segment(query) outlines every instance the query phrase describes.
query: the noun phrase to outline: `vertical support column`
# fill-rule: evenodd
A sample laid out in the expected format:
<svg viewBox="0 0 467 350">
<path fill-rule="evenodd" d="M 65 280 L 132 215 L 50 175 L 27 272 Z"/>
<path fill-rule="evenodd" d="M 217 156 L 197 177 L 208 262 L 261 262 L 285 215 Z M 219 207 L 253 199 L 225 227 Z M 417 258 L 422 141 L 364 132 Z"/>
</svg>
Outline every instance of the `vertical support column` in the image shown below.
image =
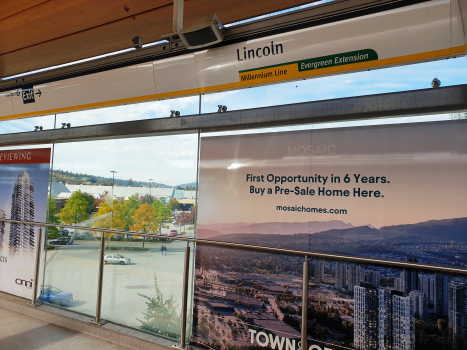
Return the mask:
<svg viewBox="0 0 467 350">
<path fill-rule="evenodd" d="M 184 0 L 174 0 L 173 3 L 173 24 L 172 29 L 173 33 L 177 33 L 183 29 L 183 20 L 184 4 Z"/>
<path fill-rule="evenodd" d="M 39 227 L 37 243 L 36 242 L 37 246 L 35 263 L 34 284 L 32 300 L 32 305 L 34 306 L 38 305 L 37 300 L 38 288 L 40 284 L 39 281 L 40 260 L 40 256 L 42 249 L 42 227 Z"/>
<path fill-rule="evenodd" d="M 307 260 L 307 256 L 305 256 L 305 260 L 303 263 L 303 271 L 302 294 L 302 313 L 301 336 L 301 350 L 307 350 L 307 331 L 308 319 L 307 314 L 308 298 L 309 276 L 308 274 L 309 270 L 309 264 Z"/>
<path fill-rule="evenodd" d="M 105 323 L 105 321 L 101 320 L 101 306 L 102 296 L 103 274 L 104 255 L 105 251 L 105 236 L 103 232 L 102 233 L 100 244 L 99 266 L 98 275 L 98 289 L 97 294 L 96 315 L 96 319 L 92 322 L 98 325 L 101 325 Z"/>
<path fill-rule="evenodd" d="M 203 95 L 199 94 L 199 114 L 201 114 L 202 110 L 202 96 Z"/>
<path fill-rule="evenodd" d="M 180 346 L 181 349 L 185 349 L 186 337 L 187 310 L 188 298 L 188 287 L 189 279 L 190 257 L 190 252 L 189 241 L 186 247 L 185 246 L 184 267 L 183 292 L 182 307 L 181 327 Z"/>
</svg>

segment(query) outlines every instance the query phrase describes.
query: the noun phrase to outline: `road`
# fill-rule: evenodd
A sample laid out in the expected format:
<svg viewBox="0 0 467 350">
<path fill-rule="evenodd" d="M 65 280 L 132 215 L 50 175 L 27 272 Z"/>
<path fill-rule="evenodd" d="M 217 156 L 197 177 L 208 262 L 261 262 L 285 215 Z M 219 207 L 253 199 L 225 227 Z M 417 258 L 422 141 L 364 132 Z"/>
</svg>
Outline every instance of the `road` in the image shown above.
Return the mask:
<svg viewBox="0 0 467 350">
<path fill-rule="evenodd" d="M 147 308 L 147 300 L 138 293 L 151 297 L 155 297 L 154 277 L 157 276 L 157 283 L 166 301 L 172 295 L 177 302 L 179 313 L 181 308 L 184 253 L 186 242 L 175 242 L 152 243 L 146 242 L 145 247 L 149 248 L 150 252 L 113 251 L 131 259 L 131 265 L 104 265 L 102 308 L 102 317 L 107 320 L 137 328 L 142 324 L 137 319 L 145 319 L 143 314 Z M 75 241 L 73 245 L 61 246 L 58 251 L 48 253 L 45 278 L 45 284 L 54 286 L 65 291 L 72 292 L 74 301 L 67 308 L 71 310 L 90 315 L 95 317 L 97 290 L 99 247 L 99 241 Z M 137 243 L 117 242 L 112 241 L 111 246 L 127 247 L 132 246 L 142 246 L 141 242 Z M 160 251 L 162 244 L 168 247 L 167 255 L 163 256 Z"/>
</svg>

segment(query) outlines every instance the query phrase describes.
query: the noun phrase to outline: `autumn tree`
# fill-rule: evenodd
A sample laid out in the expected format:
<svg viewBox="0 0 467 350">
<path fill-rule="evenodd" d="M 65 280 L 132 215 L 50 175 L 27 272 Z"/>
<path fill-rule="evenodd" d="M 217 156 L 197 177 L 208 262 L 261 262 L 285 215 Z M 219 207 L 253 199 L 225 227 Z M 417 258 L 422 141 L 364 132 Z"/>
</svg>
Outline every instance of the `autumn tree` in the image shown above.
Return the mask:
<svg viewBox="0 0 467 350">
<path fill-rule="evenodd" d="M 100 204 L 98 211 L 94 216 L 93 218 L 96 219 L 93 225 L 95 227 L 109 229 L 113 229 L 113 222 L 112 207 L 106 202 L 104 202 Z"/>
<path fill-rule="evenodd" d="M 93 217 L 95 220 L 92 225 L 98 228 L 110 229 L 114 229 L 113 220 L 113 210 L 115 206 L 113 205 L 112 201 L 109 200 L 101 203 L 99 207 L 98 211 Z M 104 233 L 104 235 L 108 241 L 108 248 L 110 251 L 110 243 L 111 237 L 115 234 L 109 233 Z"/>
<path fill-rule="evenodd" d="M 75 224 L 89 219 L 89 215 L 87 211 L 89 204 L 87 200 L 80 191 L 75 191 L 68 200 L 66 204 L 59 213 L 59 217 L 62 223 L 67 224 Z"/>
<path fill-rule="evenodd" d="M 119 201 L 117 206 L 114 208 L 114 212 L 113 221 L 115 229 L 129 231 L 131 226 L 134 225 L 134 214 L 140 205 L 139 199 L 137 194 L 129 197 L 128 200 L 123 200 Z"/>
<path fill-rule="evenodd" d="M 140 205 L 138 209 L 135 210 L 133 218 L 134 224 L 130 226 L 131 230 L 145 233 L 149 233 L 158 234 L 161 220 L 157 217 L 154 208 L 150 205 L 146 203 Z M 144 248 L 145 237 L 142 244 Z"/>
</svg>

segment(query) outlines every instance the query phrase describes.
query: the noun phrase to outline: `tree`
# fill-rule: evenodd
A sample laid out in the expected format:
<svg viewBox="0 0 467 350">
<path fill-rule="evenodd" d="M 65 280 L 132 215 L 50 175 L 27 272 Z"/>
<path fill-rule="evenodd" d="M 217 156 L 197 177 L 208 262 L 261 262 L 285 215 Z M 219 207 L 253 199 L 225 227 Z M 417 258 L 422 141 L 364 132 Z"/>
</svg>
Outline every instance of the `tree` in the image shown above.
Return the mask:
<svg viewBox="0 0 467 350">
<path fill-rule="evenodd" d="M 138 209 L 135 210 L 133 219 L 135 223 L 129 228 L 133 231 L 137 231 L 145 233 L 151 233 L 155 234 L 159 233 L 160 219 L 156 217 L 156 214 L 153 207 L 146 203 L 140 205 Z M 144 248 L 144 243 L 146 238 L 144 238 L 143 243 Z"/>
<path fill-rule="evenodd" d="M 195 219 L 195 213 L 193 208 L 188 212 L 181 212 L 179 216 L 175 219 L 175 224 L 179 226 L 180 226 L 180 232 L 181 230 L 182 224 L 184 229 L 183 231 L 185 231 L 185 226 L 189 224 L 193 224 Z"/>
<path fill-rule="evenodd" d="M 131 177 L 127 183 L 127 186 L 130 187 L 134 187 L 135 186 L 133 180 L 132 181 Z"/>
<path fill-rule="evenodd" d="M 56 199 L 52 198 L 49 195 L 47 205 L 48 220 L 46 221 L 49 223 L 55 224 L 59 224 L 60 222 L 58 215 L 57 217 L 56 203 Z M 59 237 L 58 232 L 58 228 L 54 227 L 46 227 L 46 237 L 50 239 L 54 239 Z"/>
<path fill-rule="evenodd" d="M 87 204 L 86 210 L 88 214 L 91 214 L 93 212 L 94 212 L 96 206 L 95 199 L 93 196 L 87 193 L 82 193 L 82 197 L 86 200 Z"/>
<path fill-rule="evenodd" d="M 171 219 L 171 214 L 170 210 L 167 206 L 164 199 L 162 198 L 157 199 L 159 200 L 154 201 L 152 205 L 154 209 L 156 217 L 160 220 L 160 224 L 159 233 L 161 233 L 162 227 L 164 227 L 168 228 L 169 227 L 163 225 L 163 221 Z"/>
<path fill-rule="evenodd" d="M 59 217 L 62 223 L 69 224 L 75 224 L 89 219 L 89 215 L 87 211 L 87 208 L 89 204 L 87 200 L 82 195 L 81 191 L 75 191 L 71 196 L 65 205 L 60 212 Z"/>
<path fill-rule="evenodd" d="M 129 197 L 126 201 L 122 200 L 118 202 L 116 207 L 114 207 L 113 225 L 115 229 L 128 231 L 130 230 L 130 226 L 134 225 L 134 214 L 135 210 L 137 210 L 140 205 L 139 199 L 137 194 Z"/>
<path fill-rule="evenodd" d="M 158 333 L 168 337 L 174 338 L 180 335 L 181 327 L 181 316 L 177 312 L 177 305 L 172 295 L 171 295 L 169 299 L 165 300 L 158 286 L 156 273 L 154 276 L 154 282 L 156 295 L 155 297 L 151 297 L 138 293 L 138 295 L 148 300 L 146 303 L 148 309 L 143 313 L 144 317 L 144 320 L 137 320 L 142 323 L 141 328 L 146 331 Z"/>
<path fill-rule="evenodd" d="M 96 220 L 93 224 L 94 227 L 109 229 L 113 229 L 113 215 L 111 206 L 106 202 L 104 202 L 100 204 L 98 211 L 93 217 L 97 219 Z M 108 240 L 108 248 L 110 251 L 110 240 L 113 235 L 114 234 L 108 233 L 104 233 L 104 235 Z"/>
<path fill-rule="evenodd" d="M 151 204 L 155 201 L 154 200 L 153 196 L 152 196 L 148 194 L 146 194 L 141 200 L 141 204 Z"/>
<path fill-rule="evenodd" d="M 176 200 L 178 199 L 176 199 L 172 197 L 172 199 L 171 197 L 167 205 L 167 206 L 172 212 L 172 210 L 176 210 L 179 209 L 179 205 L 180 205 L 178 201 Z"/>
</svg>

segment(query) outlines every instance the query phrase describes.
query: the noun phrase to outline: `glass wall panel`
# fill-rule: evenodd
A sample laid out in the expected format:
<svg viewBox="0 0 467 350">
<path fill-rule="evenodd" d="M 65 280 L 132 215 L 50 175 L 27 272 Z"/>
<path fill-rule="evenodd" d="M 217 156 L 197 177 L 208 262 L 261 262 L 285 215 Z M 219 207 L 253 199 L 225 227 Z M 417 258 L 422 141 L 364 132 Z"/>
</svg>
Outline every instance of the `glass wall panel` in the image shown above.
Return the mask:
<svg viewBox="0 0 467 350">
<path fill-rule="evenodd" d="M 191 237 L 195 236 L 195 224 L 197 187 L 198 133 L 191 134 L 55 144 L 54 168 L 52 174 L 52 200 L 58 213 L 56 217 L 58 223 L 88 227 L 140 232 L 157 235 Z M 102 310 L 102 317 L 114 322 L 175 338 L 180 336 L 180 315 L 185 243 L 172 241 L 166 238 L 146 238 L 125 232 L 121 234 L 105 234 L 106 244 Z M 100 234 L 83 229 L 59 230 L 48 236 L 50 240 L 69 235 L 73 242 L 54 253 L 56 258 L 49 259 L 46 268 L 46 284 L 62 283 L 58 288 L 73 292 L 74 302 L 72 307 L 81 312 L 92 315 L 95 307 L 99 242 Z M 161 322 L 149 318 L 145 321 L 145 313 L 150 311 L 145 303 L 150 301 L 145 296 L 152 298 L 161 296 L 160 305 L 173 318 L 169 328 L 156 326 Z M 63 274 L 69 273 L 70 279 L 79 270 L 78 277 L 73 280 L 73 285 L 66 285 Z"/>
<path fill-rule="evenodd" d="M 37 125 L 39 128 L 38 132 L 40 132 L 41 126 L 43 130 L 47 130 L 54 129 L 55 121 L 55 115 L 48 115 L 46 116 L 35 117 L 29 118 L 25 118 L 10 120 L 0 121 L 0 134 L 6 134 L 26 132 L 30 132 L 35 130 Z"/>
<path fill-rule="evenodd" d="M 57 128 L 61 128 L 63 123 L 70 123 L 71 127 L 128 121 L 161 118 L 166 118 L 171 116 L 171 111 L 179 111 L 181 116 L 191 115 L 199 113 L 199 95 L 179 98 L 169 99 L 160 101 L 156 101 L 101 108 L 83 111 L 57 114 Z"/>
<path fill-rule="evenodd" d="M 465 57 L 396 67 L 331 76 L 301 80 L 285 83 L 203 95 L 202 100 L 202 113 L 213 113 L 218 111 L 218 105 L 225 105 L 230 110 L 238 110 L 313 101 L 376 94 L 431 88 L 431 81 L 436 77 L 441 80 L 442 86 L 465 84 L 467 75 L 467 62 Z"/>
<path fill-rule="evenodd" d="M 110 243 L 111 250 L 106 251 L 104 275 L 102 313 L 104 319 L 134 328 L 164 336 L 173 339 L 179 340 L 181 331 L 181 316 L 184 264 L 186 242 L 174 241 L 167 239 L 150 239 L 145 242 L 129 242 L 119 241 Z M 191 312 L 192 288 L 189 287 L 188 304 L 187 339 L 189 339 L 191 328 Z M 193 267 L 193 244 L 191 244 L 191 252 L 190 263 Z M 194 282 L 190 273 L 189 286 Z"/>
<path fill-rule="evenodd" d="M 97 234 L 87 234 L 85 239 L 75 240 L 74 236 L 86 233 L 69 230 L 49 230 L 48 237 L 47 254 L 42 291 L 40 300 L 47 303 L 91 316 L 95 316 L 97 297 L 99 254 L 100 243 Z M 71 238 L 66 241 L 65 238 Z"/>
</svg>

